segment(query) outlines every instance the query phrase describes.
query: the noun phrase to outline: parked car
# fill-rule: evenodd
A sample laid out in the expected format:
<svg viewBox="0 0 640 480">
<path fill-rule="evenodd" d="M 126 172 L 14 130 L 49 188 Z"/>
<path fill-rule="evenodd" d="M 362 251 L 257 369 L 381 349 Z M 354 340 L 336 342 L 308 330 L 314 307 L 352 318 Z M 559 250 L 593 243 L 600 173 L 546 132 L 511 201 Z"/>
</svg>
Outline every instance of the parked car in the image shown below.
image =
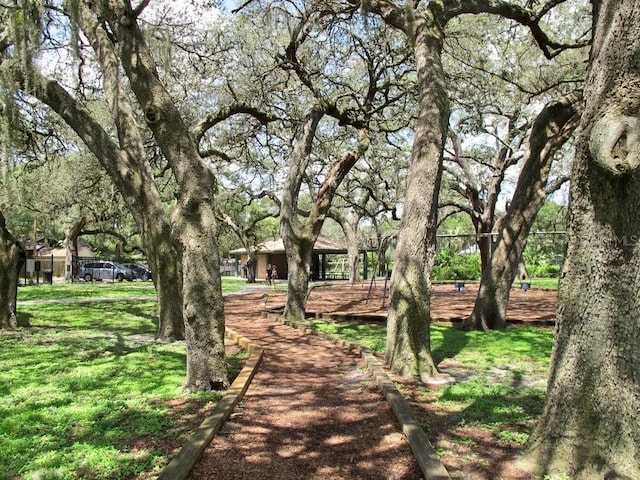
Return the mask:
<svg viewBox="0 0 640 480">
<path fill-rule="evenodd" d="M 131 269 L 133 271 L 136 278 L 143 281 L 149 281 L 153 279 L 152 273 L 146 265 L 134 263 L 124 263 L 124 266 Z"/>
<path fill-rule="evenodd" d="M 104 280 L 121 281 L 125 280 L 132 281 L 135 279 L 135 275 L 132 270 L 117 262 L 105 261 L 94 261 L 83 264 L 78 275 L 88 282 L 95 280 Z"/>
</svg>

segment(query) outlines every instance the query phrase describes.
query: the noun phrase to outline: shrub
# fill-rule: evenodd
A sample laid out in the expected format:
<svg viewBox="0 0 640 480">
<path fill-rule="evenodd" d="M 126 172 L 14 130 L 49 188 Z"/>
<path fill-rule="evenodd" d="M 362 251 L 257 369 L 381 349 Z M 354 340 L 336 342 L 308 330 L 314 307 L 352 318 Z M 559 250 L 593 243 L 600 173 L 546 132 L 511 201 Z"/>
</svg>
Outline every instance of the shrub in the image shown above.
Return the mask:
<svg viewBox="0 0 640 480">
<path fill-rule="evenodd" d="M 473 253 L 460 255 L 456 255 L 449 249 L 443 249 L 437 253 L 434 261 L 433 276 L 434 280 L 440 281 L 449 280 L 478 280 L 481 275 L 481 263 L 479 253 Z"/>
</svg>

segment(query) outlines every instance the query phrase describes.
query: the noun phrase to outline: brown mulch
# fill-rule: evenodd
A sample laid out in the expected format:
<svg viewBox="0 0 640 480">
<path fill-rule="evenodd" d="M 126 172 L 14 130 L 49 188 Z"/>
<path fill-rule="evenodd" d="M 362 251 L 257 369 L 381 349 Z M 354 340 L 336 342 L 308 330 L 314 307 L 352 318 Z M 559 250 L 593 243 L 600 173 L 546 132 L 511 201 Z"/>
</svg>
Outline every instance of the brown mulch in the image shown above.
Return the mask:
<svg viewBox="0 0 640 480">
<path fill-rule="evenodd" d="M 418 479 L 423 477 L 390 407 L 368 374 L 359 356 L 317 336 L 304 334 L 300 331 L 262 317 L 260 313 L 264 308 L 284 305 L 284 293 L 264 290 L 228 297 L 225 302 L 226 322 L 229 327 L 265 347 L 264 360 L 242 401 L 191 473 L 189 479 L 312 479 L 316 480 L 363 479 Z M 512 460 L 521 447 L 502 443 L 489 432 L 469 427 L 463 434 L 471 441 L 459 447 L 455 455 L 442 455 L 443 460 L 452 478 L 470 480 L 524 480 L 530 478 L 515 468 Z M 383 321 L 387 304 L 384 282 L 379 282 L 371 289 L 368 283 L 354 286 L 338 285 L 313 289 L 308 302 L 308 311 L 346 315 L 362 315 L 366 318 Z M 514 290 L 511 297 L 509 317 L 520 322 L 550 322 L 555 316 L 556 292 Z M 474 285 L 459 293 L 451 286 L 435 286 L 432 307 L 433 321 L 449 322 L 462 319 L 471 312 L 477 291 Z M 445 430 L 451 426 L 437 418 L 419 394 L 420 386 L 407 384 L 403 392 L 421 415 L 432 415 L 431 428 Z M 446 437 L 443 444 L 434 446 L 438 449 L 447 449 Z"/>
<path fill-rule="evenodd" d="M 353 314 L 374 318 L 378 316 L 385 319 L 388 305 L 388 291 L 383 282 L 378 281 L 373 287 L 370 283 L 351 285 L 338 285 L 313 289 L 307 305 L 307 312 L 346 315 Z M 557 298 L 557 292 L 538 289 L 523 291 L 519 289 L 512 289 L 509 303 L 508 320 L 514 323 L 549 324 L 555 319 Z M 458 322 L 471 314 L 478 290 L 478 284 L 466 284 L 462 291 L 457 291 L 454 286 L 448 285 L 436 285 L 432 286 L 431 313 L 433 322 Z M 270 303 L 278 303 L 275 301 L 270 299 Z"/>
</svg>

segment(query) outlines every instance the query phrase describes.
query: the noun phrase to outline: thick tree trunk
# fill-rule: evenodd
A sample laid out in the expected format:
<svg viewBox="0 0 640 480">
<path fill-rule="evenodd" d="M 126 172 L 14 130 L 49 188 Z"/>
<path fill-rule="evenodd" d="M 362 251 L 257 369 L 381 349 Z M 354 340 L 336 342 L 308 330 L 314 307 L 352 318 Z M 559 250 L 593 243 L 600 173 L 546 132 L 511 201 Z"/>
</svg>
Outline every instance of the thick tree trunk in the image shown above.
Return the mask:
<svg viewBox="0 0 640 480">
<path fill-rule="evenodd" d="M 86 217 L 81 217 L 76 223 L 65 230 L 65 243 L 66 247 L 65 266 L 65 281 L 71 282 L 77 273 L 73 270 L 77 267 L 76 260 L 79 256 L 78 243 L 78 238 L 87 222 Z"/>
<path fill-rule="evenodd" d="M 465 322 L 464 328 L 481 330 L 494 329 L 504 329 L 507 325 L 507 309 L 512 285 L 520 270 L 520 265 L 530 229 L 546 198 L 545 188 L 555 153 L 568 139 L 577 126 L 578 110 L 577 104 L 581 101 L 582 96 L 580 92 L 575 92 L 547 104 L 535 121 L 530 135 L 527 155 L 513 196 L 506 214 L 499 224 L 498 236 L 493 246 L 493 251 L 488 260 L 487 266 L 483 268 L 480 286 L 472 314 Z"/>
<path fill-rule="evenodd" d="M 247 248 L 248 253 L 247 262 L 247 283 L 256 283 L 256 272 L 258 263 L 258 259 L 255 250 L 250 247 Z"/>
<path fill-rule="evenodd" d="M 297 321 L 303 320 L 305 315 L 311 257 L 311 249 L 317 237 L 313 230 L 313 225 L 308 217 L 304 225 L 298 215 L 298 196 L 304 174 L 309 162 L 309 158 L 316 129 L 320 120 L 323 116 L 323 111 L 318 107 L 313 107 L 307 115 L 301 133 L 295 142 L 291 156 L 291 162 L 284 185 L 280 215 L 280 232 L 286 252 L 288 273 L 288 293 L 285 306 L 284 315 L 288 320 Z"/>
<path fill-rule="evenodd" d="M 351 231 L 346 237 L 347 243 L 347 251 L 349 270 L 349 281 L 353 284 L 360 281 L 359 267 L 360 253 L 358 247 L 355 231 Z"/>
<path fill-rule="evenodd" d="M 198 147 L 168 91 L 158 78 L 156 66 L 139 27 L 131 18 L 131 12 L 117 4 L 111 4 L 106 13 L 113 27 L 117 29 L 118 45 L 118 57 L 126 73 L 138 103 L 144 109 L 144 118 L 171 167 L 177 186 L 176 205 L 172 213 L 172 239 L 176 238 L 182 249 L 182 290 L 183 316 L 187 349 L 187 374 L 184 386 L 185 391 L 192 392 L 223 388 L 228 385 L 228 377 L 224 344 L 224 314 L 219 265 L 217 205 L 216 196 L 217 183 L 215 176 L 199 155 Z"/>
<path fill-rule="evenodd" d="M 572 479 L 640 479 L 640 430 L 637 425 L 640 408 L 640 228 L 640 83 L 640 5 L 637 0 L 612 0 L 594 3 L 594 32 L 590 65 L 585 88 L 585 110 L 581 123 L 582 134 L 571 177 L 570 227 L 568 231 L 568 252 L 560 283 L 557 327 L 545 411 L 530 439 L 528 461 L 541 474 L 560 474 Z"/>
<path fill-rule="evenodd" d="M 493 239 L 492 235 L 493 223 L 479 222 L 476 226 L 476 244 L 480 253 L 481 265 L 481 271 L 484 271 L 489 268 L 489 264 L 491 259 L 493 248 Z"/>
<path fill-rule="evenodd" d="M 437 371 L 430 352 L 430 275 L 435 254 L 438 196 L 442 171 L 442 154 L 447 128 L 449 110 L 441 59 L 442 42 L 438 28 L 429 26 L 425 18 L 417 17 L 415 24 L 415 51 L 420 93 L 420 109 L 415 136 L 405 202 L 398 237 L 395 264 L 392 274 L 387 329 L 386 361 L 394 371 L 404 376 L 425 380 L 434 375 Z"/>
<path fill-rule="evenodd" d="M 294 321 L 300 321 L 305 319 L 306 303 L 308 294 L 309 274 L 313 241 L 307 240 L 295 239 L 293 231 L 289 231 L 285 228 L 281 230 L 287 258 L 288 271 L 287 300 L 284 313 L 285 318 Z"/>
<path fill-rule="evenodd" d="M 224 347 L 224 314 L 217 240 L 218 235 L 212 186 L 216 183 L 203 181 L 199 188 L 193 190 L 199 193 L 190 199 L 187 195 L 185 204 L 175 211 L 176 217 L 180 217 L 179 226 L 180 236 L 183 247 L 183 307 L 187 348 L 187 375 L 184 385 L 185 391 L 192 392 L 223 388 L 229 385 Z M 207 175 L 206 167 L 203 167 L 203 177 L 213 181 L 212 174 Z"/>
<path fill-rule="evenodd" d="M 0 211 L 0 329 L 14 329 L 18 327 L 16 306 L 17 302 L 17 294 L 20 272 L 25 260 L 25 252 L 21 245 L 16 240 L 6 228 L 5 220 L 3 215 Z"/>
<path fill-rule="evenodd" d="M 307 115 L 300 137 L 296 140 L 292 154 L 292 162 L 285 182 L 280 215 L 280 228 L 286 252 L 288 265 L 288 292 L 284 315 L 289 320 L 298 321 L 304 319 L 308 293 L 309 271 L 312 249 L 321 230 L 337 189 L 353 166 L 369 147 L 370 139 L 367 131 L 360 131 L 357 149 L 346 153 L 333 162 L 317 193 L 307 217 L 302 220 L 298 214 L 298 196 L 306 169 L 308 165 L 313 140 L 318 124 L 324 113 L 321 106 L 315 106 Z"/>
<path fill-rule="evenodd" d="M 183 317 L 182 292 L 182 267 L 180 247 L 169 225 L 163 222 L 158 222 L 147 230 L 143 237 L 148 262 L 153 274 L 153 281 L 156 289 L 158 301 L 159 323 L 156 339 L 161 342 L 171 342 L 185 339 L 185 327 Z M 149 211 L 146 215 L 151 216 Z"/>
</svg>

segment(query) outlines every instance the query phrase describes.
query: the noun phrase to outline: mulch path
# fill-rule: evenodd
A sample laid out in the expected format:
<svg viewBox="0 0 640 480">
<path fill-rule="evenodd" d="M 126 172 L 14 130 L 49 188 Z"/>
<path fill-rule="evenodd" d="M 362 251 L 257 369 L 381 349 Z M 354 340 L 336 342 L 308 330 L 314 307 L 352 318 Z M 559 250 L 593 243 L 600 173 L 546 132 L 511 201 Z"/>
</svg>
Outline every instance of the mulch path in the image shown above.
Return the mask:
<svg viewBox="0 0 640 480">
<path fill-rule="evenodd" d="M 359 356 L 317 336 L 304 334 L 300 331 L 262 317 L 261 310 L 284 305 L 284 293 L 268 290 L 227 297 L 225 302 L 226 322 L 229 327 L 265 347 L 264 360 L 242 401 L 191 473 L 189 479 L 312 479 L 316 480 L 365 479 L 393 480 L 422 478 L 419 468 L 390 408 L 376 385 L 368 375 Z M 308 301 L 308 311 L 346 315 L 363 315 L 368 319 L 384 320 L 388 300 L 383 281 L 370 290 L 370 284 L 340 285 L 314 288 Z M 482 442 L 487 458 L 481 459 L 482 468 L 471 469 L 451 462 L 445 463 L 453 479 L 480 480 L 523 480 L 529 478 L 514 467 L 511 462 L 517 449 L 506 449 L 490 439 L 477 439 Z M 512 290 L 509 318 L 515 321 L 549 323 L 555 316 L 556 293 L 552 291 L 528 291 Z M 433 287 L 432 312 L 434 321 L 449 322 L 462 319 L 471 312 L 478 288 L 470 284 L 460 293 L 451 285 Z"/>
</svg>

